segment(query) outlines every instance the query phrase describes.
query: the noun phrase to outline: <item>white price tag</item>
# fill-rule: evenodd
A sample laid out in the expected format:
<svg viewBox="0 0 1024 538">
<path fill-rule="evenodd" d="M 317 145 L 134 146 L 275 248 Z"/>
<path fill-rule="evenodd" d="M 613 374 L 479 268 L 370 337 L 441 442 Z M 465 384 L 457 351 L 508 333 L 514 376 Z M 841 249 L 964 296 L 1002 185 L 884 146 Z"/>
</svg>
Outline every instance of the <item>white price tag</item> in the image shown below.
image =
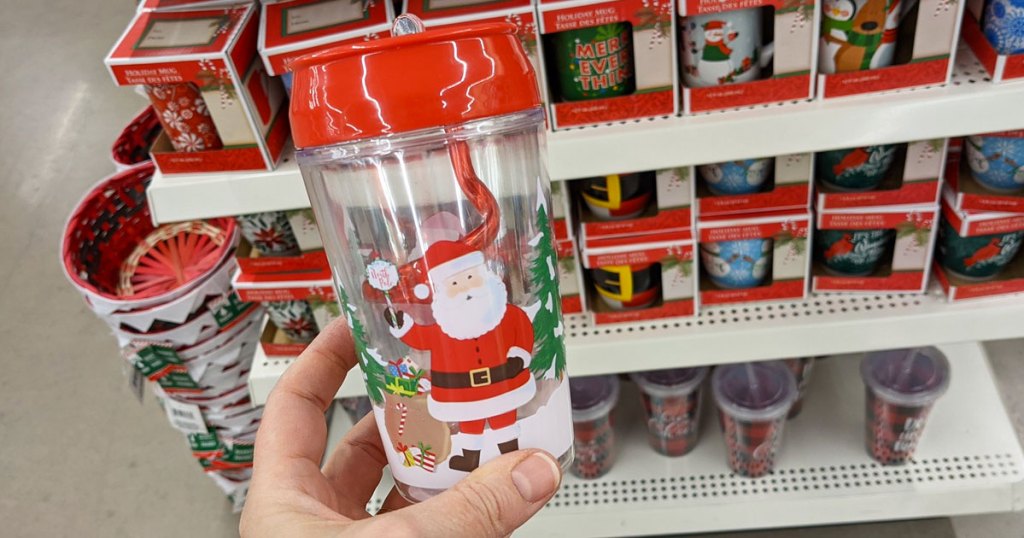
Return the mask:
<svg viewBox="0 0 1024 538">
<path fill-rule="evenodd" d="M 124 363 L 122 367 L 124 375 L 126 376 L 130 390 L 140 404 L 143 402 L 144 396 L 144 392 L 145 378 L 139 369 L 135 368 L 132 364 Z"/>
<path fill-rule="evenodd" d="M 174 428 L 186 434 L 197 433 L 206 434 L 208 430 L 203 418 L 201 411 L 198 405 L 182 403 L 169 398 L 163 399 L 163 405 L 169 421 Z"/>
</svg>

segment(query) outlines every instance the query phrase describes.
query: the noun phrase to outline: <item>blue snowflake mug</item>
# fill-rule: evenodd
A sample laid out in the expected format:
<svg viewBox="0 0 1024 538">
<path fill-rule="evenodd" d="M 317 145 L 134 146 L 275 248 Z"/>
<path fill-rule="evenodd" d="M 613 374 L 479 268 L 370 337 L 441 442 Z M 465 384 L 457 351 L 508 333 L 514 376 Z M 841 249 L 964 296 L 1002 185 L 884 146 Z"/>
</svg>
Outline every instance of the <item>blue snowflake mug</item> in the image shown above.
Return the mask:
<svg viewBox="0 0 1024 538">
<path fill-rule="evenodd" d="M 941 264 L 949 272 L 966 280 L 987 280 L 995 277 L 1004 269 L 1017 254 L 1024 239 L 1024 230 L 1020 231 L 966 237 L 960 235 L 944 218 L 939 229 L 938 256 Z"/>
<path fill-rule="evenodd" d="M 863 230 L 830 230 L 815 230 L 815 253 L 817 258 L 828 272 L 840 276 L 867 276 L 877 271 L 895 238 L 895 230 L 889 229 Z"/>
<path fill-rule="evenodd" d="M 774 167 L 774 158 L 765 158 L 763 159 L 750 159 L 709 164 L 698 166 L 699 173 L 709 190 L 715 195 L 738 195 L 758 193 L 766 189 L 771 172 Z"/>
<path fill-rule="evenodd" d="M 999 193 L 1010 193 L 1024 190 L 1024 137 L 984 135 L 967 137 L 965 145 L 969 168 L 974 179 L 985 189 Z"/>
<path fill-rule="evenodd" d="M 983 32 L 986 37 L 998 54 L 1007 55 L 1024 53 L 1024 0 L 990 0 L 985 7 L 981 23 Z"/>
<path fill-rule="evenodd" d="M 761 8 L 750 8 L 703 15 L 688 16 L 682 19 L 682 40 L 681 44 L 682 62 L 682 74 L 685 85 L 692 88 L 710 87 L 757 80 L 760 76 L 762 49 Z"/>
<path fill-rule="evenodd" d="M 895 157 L 897 145 L 878 145 L 873 146 L 849 148 L 819 152 L 815 156 L 815 170 L 818 181 L 825 186 L 838 191 L 867 191 L 875 189 L 880 185 L 891 167 Z"/>
<path fill-rule="evenodd" d="M 701 262 L 711 282 L 719 288 L 730 289 L 743 289 L 761 286 L 765 281 L 772 263 L 772 254 L 773 240 L 766 238 L 755 239 L 701 243 L 700 248 Z"/>
</svg>

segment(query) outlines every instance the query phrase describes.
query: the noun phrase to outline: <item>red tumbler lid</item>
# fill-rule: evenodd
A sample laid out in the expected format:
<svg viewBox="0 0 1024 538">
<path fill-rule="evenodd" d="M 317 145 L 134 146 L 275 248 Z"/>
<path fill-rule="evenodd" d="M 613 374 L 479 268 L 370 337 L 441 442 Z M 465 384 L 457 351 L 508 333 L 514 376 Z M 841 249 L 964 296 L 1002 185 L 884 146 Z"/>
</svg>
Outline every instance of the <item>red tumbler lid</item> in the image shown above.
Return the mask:
<svg viewBox="0 0 1024 538">
<path fill-rule="evenodd" d="M 413 16 L 403 15 L 396 20 L 393 32 L 398 36 L 340 46 L 301 57 L 293 62 L 293 83 L 290 113 L 293 138 L 297 148 L 309 148 L 422 129 L 447 126 L 528 109 L 541 105 L 536 76 L 516 34 L 516 26 L 506 23 L 469 23 L 422 31 L 422 23 Z"/>
</svg>

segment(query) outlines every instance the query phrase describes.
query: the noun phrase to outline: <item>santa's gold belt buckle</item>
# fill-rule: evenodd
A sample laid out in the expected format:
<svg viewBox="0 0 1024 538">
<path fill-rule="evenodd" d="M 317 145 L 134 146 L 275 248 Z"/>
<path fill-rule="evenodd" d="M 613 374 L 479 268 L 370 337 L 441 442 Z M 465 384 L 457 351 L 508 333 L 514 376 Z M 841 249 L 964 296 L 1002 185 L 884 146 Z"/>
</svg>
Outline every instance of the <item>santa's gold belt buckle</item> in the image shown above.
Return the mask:
<svg viewBox="0 0 1024 538">
<path fill-rule="evenodd" d="M 484 367 L 486 368 L 481 368 L 470 370 L 469 374 L 471 387 L 477 387 L 489 385 L 491 384 L 491 373 L 490 368 Z M 478 381 L 478 376 L 482 378 L 482 380 Z"/>
</svg>

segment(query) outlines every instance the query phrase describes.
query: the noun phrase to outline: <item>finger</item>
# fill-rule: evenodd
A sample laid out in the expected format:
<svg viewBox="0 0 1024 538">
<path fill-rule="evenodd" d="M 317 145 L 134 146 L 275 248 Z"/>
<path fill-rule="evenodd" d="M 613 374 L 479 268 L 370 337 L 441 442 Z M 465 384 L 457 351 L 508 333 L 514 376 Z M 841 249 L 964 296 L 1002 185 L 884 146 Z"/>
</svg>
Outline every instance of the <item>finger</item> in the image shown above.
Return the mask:
<svg viewBox="0 0 1024 538">
<path fill-rule="evenodd" d="M 419 529 L 419 535 L 444 537 L 455 536 L 500 537 L 509 535 L 537 512 L 556 492 L 561 480 L 561 472 L 555 460 L 545 452 L 537 450 L 522 450 L 500 456 L 470 474 L 452 488 L 424 502 L 374 518 L 374 525 L 379 525 L 380 530 L 395 528 Z"/>
<path fill-rule="evenodd" d="M 276 476 L 289 476 L 295 465 L 307 466 L 311 461 L 318 468 L 325 448 L 327 427 L 324 415 L 349 370 L 355 365 L 354 347 L 349 330 L 344 320 L 340 319 L 330 324 L 301 354 L 295 363 L 291 365 L 281 377 L 268 398 L 257 436 L 255 450 L 254 473 L 271 472 Z"/>
<path fill-rule="evenodd" d="M 356 424 L 341 440 L 328 459 L 323 469 L 323 474 L 335 489 L 340 507 L 353 507 L 352 513 L 340 512 L 353 519 L 359 519 L 370 517 L 364 508 L 381 481 L 383 467 L 387 464 L 387 460 L 373 413 L 370 413 Z"/>
</svg>

